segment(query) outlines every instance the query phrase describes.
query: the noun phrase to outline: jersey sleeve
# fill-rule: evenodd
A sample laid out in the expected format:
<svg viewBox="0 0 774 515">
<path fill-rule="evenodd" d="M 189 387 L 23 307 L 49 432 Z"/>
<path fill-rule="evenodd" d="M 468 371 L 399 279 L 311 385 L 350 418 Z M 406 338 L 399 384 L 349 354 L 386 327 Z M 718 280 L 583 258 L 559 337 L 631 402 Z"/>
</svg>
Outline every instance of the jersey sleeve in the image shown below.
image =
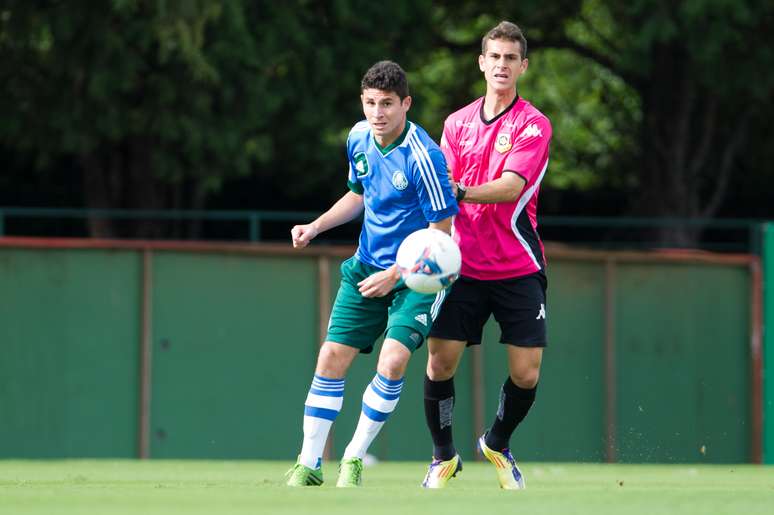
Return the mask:
<svg viewBox="0 0 774 515">
<path fill-rule="evenodd" d="M 420 146 L 414 154 L 414 160 L 412 166 L 412 172 L 413 182 L 419 199 L 420 205 L 425 217 L 428 222 L 437 222 L 454 215 L 458 212 L 458 206 L 453 194 L 452 188 L 448 178 L 446 159 L 438 147 L 428 148 Z"/>
<path fill-rule="evenodd" d="M 453 124 L 448 117 L 444 124 L 444 127 L 440 145 L 441 150 L 446 161 L 446 166 L 454 175 L 455 179 L 458 179 L 460 175 L 460 171 L 458 169 L 458 143 L 456 140 L 456 136 L 453 130 Z"/>
<path fill-rule="evenodd" d="M 359 178 L 358 167 L 367 166 L 367 161 L 358 160 L 358 154 L 363 155 L 362 152 L 357 152 L 357 143 L 359 134 L 363 132 L 368 127 L 367 122 L 361 121 L 351 129 L 347 139 L 348 180 L 347 185 L 350 191 L 360 195 L 364 194 L 364 189 L 362 183 Z"/>
<path fill-rule="evenodd" d="M 527 183 L 531 181 L 542 172 L 542 168 L 547 161 L 549 144 L 552 136 L 552 128 L 548 118 L 540 117 L 525 124 L 515 136 L 514 144 L 505 161 L 502 171 L 512 171 L 523 177 Z"/>
</svg>

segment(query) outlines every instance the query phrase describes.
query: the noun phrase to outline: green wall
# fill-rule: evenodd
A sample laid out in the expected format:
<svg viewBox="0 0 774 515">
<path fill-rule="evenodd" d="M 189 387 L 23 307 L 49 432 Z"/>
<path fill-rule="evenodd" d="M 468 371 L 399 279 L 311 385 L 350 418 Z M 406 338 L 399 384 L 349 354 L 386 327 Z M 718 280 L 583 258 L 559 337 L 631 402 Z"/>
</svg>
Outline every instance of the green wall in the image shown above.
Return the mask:
<svg viewBox="0 0 774 515">
<path fill-rule="evenodd" d="M 0 249 L 0 457 L 136 457 L 137 440 L 139 341 L 139 283 L 140 261 L 136 253 L 98 250 L 34 250 Z"/>
<path fill-rule="evenodd" d="M 150 456 L 154 458 L 240 458 L 293 459 L 300 446 L 303 404 L 314 369 L 318 339 L 318 264 L 315 255 L 263 256 L 216 251 L 198 252 L 155 250 L 151 252 L 151 349 Z M 110 250 L 0 249 L 0 457 L 138 456 L 141 321 L 143 262 L 139 249 Z M 613 289 L 616 361 L 615 454 L 621 462 L 746 462 L 750 453 L 749 319 L 750 277 L 747 266 L 616 261 Z M 604 260 L 567 256 L 550 259 L 548 312 L 549 336 L 536 405 L 511 442 L 515 453 L 522 460 L 604 461 L 607 449 L 606 410 L 606 276 Z M 412 358 L 400 404 L 370 451 L 380 459 L 429 459 L 432 445 L 424 423 L 422 392 L 426 353 L 424 346 Z M 347 378 L 344 408 L 333 429 L 332 456 L 339 457 L 351 435 L 359 415 L 362 392 L 374 374 L 377 353 L 357 358 Z M 455 437 L 463 458 L 472 459 L 478 430 L 474 422 L 472 350 L 468 351 L 456 378 Z M 489 426 L 496 410 L 499 389 L 507 374 L 497 326 L 489 321 L 480 355 L 483 363 L 484 423 Z M 330 261 L 330 296 L 336 296 L 339 258 Z"/>
<path fill-rule="evenodd" d="M 750 455 L 750 331 L 750 292 L 747 284 L 749 273 L 745 268 L 713 265 L 661 264 L 623 264 L 619 266 L 616 293 L 616 334 L 618 389 L 617 413 L 619 460 L 629 462 L 654 462 L 689 461 L 734 462 L 747 461 Z"/>
<path fill-rule="evenodd" d="M 774 223 L 763 224 L 763 239 L 764 243 L 763 256 L 763 360 L 764 364 L 763 373 L 764 390 L 763 395 L 763 446 L 764 462 L 768 464 L 774 464 Z"/>
</svg>

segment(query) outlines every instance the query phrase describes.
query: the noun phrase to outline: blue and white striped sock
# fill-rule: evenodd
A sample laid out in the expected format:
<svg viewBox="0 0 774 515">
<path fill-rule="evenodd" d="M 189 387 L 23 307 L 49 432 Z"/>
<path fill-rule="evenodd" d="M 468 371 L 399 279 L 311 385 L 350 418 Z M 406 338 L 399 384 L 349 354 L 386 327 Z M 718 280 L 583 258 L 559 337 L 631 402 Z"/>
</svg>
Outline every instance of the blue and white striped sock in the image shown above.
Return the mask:
<svg viewBox="0 0 774 515">
<path fill-rule="evenodd" d="M 343 458 L 364 457 L 370 445 L 381 429 L 389 415 L 393 412 L 399 400 L 404 380 L 403 378 L 396 380 L 390 380 L 377 373 L 364 392 L 362 406 L 362 410 L 358 424 L 352 439 L 345 450 Z"/>
<path fill-rule="evenodd" d="M 300 463 L 311 468 L 318 468 L 321 464 L 323 451 L 333 422 L 342 408 L 345 379 L 330 379 L 315 375 L 305 403 L 303 426 L 304 439 L 299 459 Z"/>
</svg>

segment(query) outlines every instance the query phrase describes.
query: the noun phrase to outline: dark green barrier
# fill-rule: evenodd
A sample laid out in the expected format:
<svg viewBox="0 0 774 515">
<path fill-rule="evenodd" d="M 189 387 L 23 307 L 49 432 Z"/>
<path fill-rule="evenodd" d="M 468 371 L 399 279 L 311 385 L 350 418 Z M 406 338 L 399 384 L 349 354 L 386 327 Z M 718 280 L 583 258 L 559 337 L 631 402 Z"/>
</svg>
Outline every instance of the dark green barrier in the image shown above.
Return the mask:
<svg viewBox="0 0 774 515">
<path fill-rule="evenodd" d="M 300 425 L 290 423 L 301 410 L 314 367 L 314 343 L 317 339 L 317 279 L 315 262 L 311 259 L 301 259 L 163 252 L 155 254 L 153 262 L 154 289 L 153 300 L 153 376 L 151 420 L 151 456 L 158 458 L 291 458 L 301 435 Z"/>
<path fill-rule="evenodd" d="M 320 337 L 319 280 L 326 280 L 322 293 L 331 299 L 337 293 L 339 256 L 321 268 L 315 252 L 291 253 L 288 248 L 163 245 L 105 242 L 121 249 L 22 249 L 0 244 L 0 457 L 142 456 L 138 435 L 147 433 L 151 458 L 260 458 L 293 459 L 300 448 L 303 401 L 311 380 Z M 655 259 L 650 255 L 607 255 L 549 251 L 549 346 L 545 353 L 537 403 L 513 439 L 514 452 L 523 460 L 743 462 L 751 459 L 750 313 L 751 279 L 747 257 L 724 261 Z M 457 376 L 456 440 L 464 459 L 474 458 L 474 440 L 495 414 L 500 386 L 507 374 L 498 328 L 490 322 L 480 351 L 468 350 Z M 379 458 L 429 460 L 432 446 L 424 424 L 422 390 L 427 347 L 423 347 L 412 357 L 401 402 L 370 451 Z M 344 409 L 334 427 L 331 456 L 340 456 L 358 421 L 362 392 L 375 373 L 376 353 L 358 357 L 347 379 Z M 143 280 L 150 291 L 149 318 L 150 376 L 141 375 Z M 142 418 L 139 399 L 143 381 L 150 380 L 149 411 Z"/>
<path fill-rule="evenodd" d="M 747 269 L 715 265 L 681 264 L 634 264 L 619 265 L 616 293 L 616 335 L 618 391 L 618 459 L 627 462 L 689 462 L 693 461 L 732 462 L 748 461 L 750 454 L 750 294 Z"/>
<path fill-rule="evenodd" d="M 49 250 L 0 248 L 0 457 L 37 458 L 64 457 L 136 457 L 137 441 L 139 341 L 139 282 L 140 261 L 136 253 L 99 250 Z"/>
<path fill-rule="evenodd" d="M 774 222 L 763 225 L 764 236 L 763 267 L 764 284 L 763 289 L 763 306 L 764 310 L 763 343 L 764 368 L 763 373 L 764 386 L 763 403 L 763 419 L 764 427 L 763 442 L 764 462 L 768 464 L 774 464 Z"/>
</svg>

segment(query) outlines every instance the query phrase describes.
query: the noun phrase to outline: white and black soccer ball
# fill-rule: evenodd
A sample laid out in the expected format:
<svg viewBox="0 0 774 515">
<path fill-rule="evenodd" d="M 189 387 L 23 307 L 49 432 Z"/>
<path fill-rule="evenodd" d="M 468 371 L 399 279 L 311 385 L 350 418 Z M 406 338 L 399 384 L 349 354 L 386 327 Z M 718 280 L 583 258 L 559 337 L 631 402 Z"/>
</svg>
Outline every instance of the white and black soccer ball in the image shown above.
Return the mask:
<svg viewBox="0 0 774 515">
<path fill-rule="evenodd" d="M 426 228 L 414 232 L 405 238 L 398 249 L 396 261 L 399 270 L 407 286 L 416 292 L 428 294 L 435 293 L 451 285 L 459 275 L 461 264 L 461 254 L 458 246 L 448 234 L 438 229 Z"/>
</svg>

